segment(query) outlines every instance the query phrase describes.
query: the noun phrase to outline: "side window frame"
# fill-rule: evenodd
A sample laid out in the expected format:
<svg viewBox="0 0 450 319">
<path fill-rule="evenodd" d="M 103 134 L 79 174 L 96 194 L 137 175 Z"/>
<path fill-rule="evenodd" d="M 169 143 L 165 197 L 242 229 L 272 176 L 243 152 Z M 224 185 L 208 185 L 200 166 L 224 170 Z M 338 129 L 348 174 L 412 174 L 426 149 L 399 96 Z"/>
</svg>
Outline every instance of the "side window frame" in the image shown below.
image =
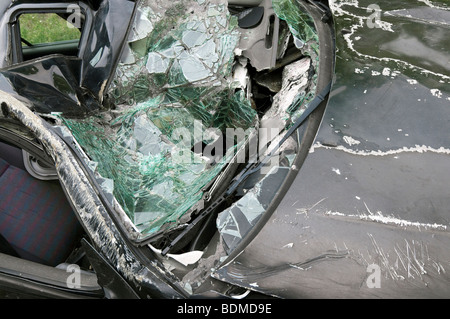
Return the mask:
<svg viewBox="0 0 450 319">
<path fill-rule="evenodd" d="M 14 64 L 20 63 L 24 61 L 23 57 L 21 35 L 19 21 L 20 14 L 30 14 L 34 13 L 38 14 L 45 13 L 70 13 L 74 5 L 78 6 L 81 9 L 84 19 L 78 46 L 78 53 L 76 56 L 80 58 L 83 56 L 86 40 L 88 38 L 90 27 L 92 23 L 92 14 L 88 7 L 82 3 L 62 3 L 40 4 L 22 4 L 12 8 L 9 14 L 9 28 L 11 55 L 11 63 Z"/>
</svg>

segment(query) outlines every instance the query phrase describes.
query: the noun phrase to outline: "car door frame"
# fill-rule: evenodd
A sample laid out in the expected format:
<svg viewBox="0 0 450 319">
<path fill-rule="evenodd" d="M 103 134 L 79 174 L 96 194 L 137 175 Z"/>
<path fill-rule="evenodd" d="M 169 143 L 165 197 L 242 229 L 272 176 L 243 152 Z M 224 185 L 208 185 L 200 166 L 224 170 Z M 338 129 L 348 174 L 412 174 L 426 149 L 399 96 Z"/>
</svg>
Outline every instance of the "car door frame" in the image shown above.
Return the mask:
<svg viewBox="0 0 450 319">
<path fill-rule="evenodd" d="M 85 52 L 86 41 L 89 36 L 89 31 L 91 27 L 93 18 L 93 12 L 87 5 L 82 2 L 56 2 L 54 3 L 22 3 L 10 6 L 5 12 L 4 15 L 5 22 L 0 26 L 0 34 L 8 34 L 7 39 L 1 39 L 3 46 L 7 48 L 6 52 L 9 54 L 8 60 L 10 61 L 9 65 L 0 65 L 0 67 L 3 67 L 18 63 L 23 62 L 22 47 L 20 32 L 20 27 L 18 21 L 19 15 L 26 13 L 69 13 L 71 6 L 77 5 L 83 13 L 85 17 L 78 46 L 79 46 L 77 57 L 81 58 Z M 1 30 L 1 29 L 7 28 L 7 32 Z"/>
</svg>

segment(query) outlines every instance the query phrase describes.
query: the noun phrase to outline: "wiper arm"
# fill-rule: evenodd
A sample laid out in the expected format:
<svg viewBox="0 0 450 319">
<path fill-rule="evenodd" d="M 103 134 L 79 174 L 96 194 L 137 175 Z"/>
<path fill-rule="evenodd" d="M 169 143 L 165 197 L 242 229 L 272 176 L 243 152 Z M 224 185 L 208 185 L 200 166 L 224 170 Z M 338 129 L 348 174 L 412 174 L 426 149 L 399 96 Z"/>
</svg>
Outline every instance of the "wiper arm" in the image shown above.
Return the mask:
<svg viewBox="0 0 450 319">
<path fill-rule="evenodd" d="M 252 174 L 260 170 L 263 166 L 269 162 L 269 161 L 282 145 L 305 121 L 311 114 L 315 110 L 316 110 L 325 99 L 331 90 L 332 82 L 331 82 L 324 88 L 322 92 L 315 97 L 309 104 L 305 111 L 289 129 L 280 140 L 270 153 L 263 158 L 260 162 L 254 163 L 248 163 L 246 167 L 233 179 L 231 184 L 224 193 L 198 215 L 174 240 L 162 250 L 162 255 L 164 256 L 168 254 L 171 250 L 189 231 L 206 217 L 235 192 L 238 187 Z"/>
</svg>

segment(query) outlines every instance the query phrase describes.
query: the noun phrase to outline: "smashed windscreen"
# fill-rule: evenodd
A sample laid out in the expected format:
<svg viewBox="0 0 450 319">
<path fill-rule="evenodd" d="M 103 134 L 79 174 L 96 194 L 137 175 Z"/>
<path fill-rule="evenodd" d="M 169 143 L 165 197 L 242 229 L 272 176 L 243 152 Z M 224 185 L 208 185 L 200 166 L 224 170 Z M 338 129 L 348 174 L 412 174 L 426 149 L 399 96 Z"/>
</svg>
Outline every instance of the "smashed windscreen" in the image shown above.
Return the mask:
<svg viewBox="0 0 450 319">
<path fill-rule="evenodd" d="M 318 44 L 312 21 L 308 15 L 302 13 L 294 1 L 287 0 L 265 1 L 249 6 L 242 1 L 198 0 L 170 1 L 152 1 L 139 1 L 127 43 L 111 84 L 107 91 L 108 100 L 112 101 L 113 107 L 81 119 L 59 115 L 62 122 L 70 131 L 89 158 L 96 163 L 96 172 L 109 181 L 108 187 L 136 228 L 144 238 L 175 227 L 189 219 L 190 213 L 202 207 L 202 200 L 216 179 L 235 158 L 238 150 L 248 146 L 252 133 L 258 135 L 262 129 L 276 128 L 281 131 L 290 125 L 303 111 L 309 100 L 314 97 Z"/>
</svg>

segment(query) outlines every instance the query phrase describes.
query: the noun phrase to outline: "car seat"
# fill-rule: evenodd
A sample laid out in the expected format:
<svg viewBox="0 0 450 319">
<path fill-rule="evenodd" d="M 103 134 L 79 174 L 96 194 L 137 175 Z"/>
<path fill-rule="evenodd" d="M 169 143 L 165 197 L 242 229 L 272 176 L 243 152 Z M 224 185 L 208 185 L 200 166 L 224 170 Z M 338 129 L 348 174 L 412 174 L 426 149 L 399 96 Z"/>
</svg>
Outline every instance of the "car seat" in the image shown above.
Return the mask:
<svg viewBox="0 0 450 319">
<path fill-rule="evenodd" d="M 21 258 L 51 266 L 63 263 L 73 249 L 82 232 L 82 228 L 73 211 L 58 181 L 44 181 L 35 179 L 24 170 L 15 166 L 0 158 L 0 233 L 3 238 L 17 254 Z"/>
</svg>

